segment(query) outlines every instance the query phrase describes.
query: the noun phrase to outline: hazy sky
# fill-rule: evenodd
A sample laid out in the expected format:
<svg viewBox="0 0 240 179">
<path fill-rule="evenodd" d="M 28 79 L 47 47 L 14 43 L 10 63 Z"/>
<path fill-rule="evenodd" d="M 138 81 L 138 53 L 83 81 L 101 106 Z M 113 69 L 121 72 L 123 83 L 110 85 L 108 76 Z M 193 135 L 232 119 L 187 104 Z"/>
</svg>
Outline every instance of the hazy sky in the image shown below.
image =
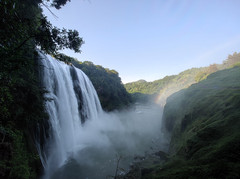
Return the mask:
<svg viewBox="0 0 240 179">
<path fill-rule="evenodd" d="M 221 63 L 230 54 L 234 52 L 240 52 L 240 0 L 72 0 L 60 10 L 51 9 L 58 18 L 56 18 L 45 9 L 43 10 L 53 25 L 70 29 L 76 29 L 85 42 L 81 49 L 82 53 L 78 54 L 68 50 L 63 52 L 68 55 L 76 58 L 81 61 L 91 61 L 95 64 L 118 71 L 123 83 L 144 79 L 148 81 L 152 81 L 162 78 L 167 75 L 177 74 L 182 71 L 194 67 L 207 66 L 214 63 Z"/>
</svg>

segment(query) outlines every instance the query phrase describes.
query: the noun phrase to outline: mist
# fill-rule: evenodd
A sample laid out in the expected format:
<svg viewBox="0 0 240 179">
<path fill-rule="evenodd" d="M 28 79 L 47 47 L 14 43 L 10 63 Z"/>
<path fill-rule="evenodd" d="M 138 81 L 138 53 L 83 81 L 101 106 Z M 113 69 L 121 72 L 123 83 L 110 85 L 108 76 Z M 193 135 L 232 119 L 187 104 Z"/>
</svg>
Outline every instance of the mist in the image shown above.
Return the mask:
<svg viewBox="0 0 240 179">
<path fill-rule="evenodd" d="M 78 149 L 74 149 L 76 152 L 69 154 L 68 158 L 60 168 L 52 174 L 51 178 L 91 178 L 96 179 L 114 176 L 117 164 L 117 160 L 121 158 L 119 162 L 119 167 L 122 173 L 126 173 L 131 165 L 138 156 L 143 156 L 149 153 L 153 153 L 160 150 L 166 151 L 167 147 L 167 141 L 165 141 L 161 130 L 162 107 L 155 105 L 149 106 L 137 105 L 128 110 L 111 112 L 109 113 L 103 112 L 98 119 L 86 121 L 82 127 L 78 140 L 79 144 Z"/>
<path fill-rule="evenodd" d="M 145 105 L 136 104 L 126 110 L 110 112 L 104 112 L 101 106 L 96 92 L 91 82 L 85 74 L 80 70 L 74 67 L 55 60 L 48 60 L 52 57 L 43 55 L 41 60 L 42 66 L 49 68 L 43 68 L 42 75 L 43 85 L 48 92 L 45 97 L 52 100 L 46 100 L 46 109 L 49 116 L 49 136 L 46 136 L 44 147 L 39 147 L 40 141 L 36 141 L 40 157 L 44 167 L 44 178 L 58 179 L 73 178 L 86 179 L 84 178 L 98 179 L 115 176 L 116 172 L 117 164 L 119 164 L 119 169 L 118 174 L 122 174 L 126 173 L 131 165 L 143 156 L 159 151 L 159 150 L 166 151 L 167 147 L 167 142 L 161 131 L 162 127 L 162 110 L 161 106 L 150 103 Z"/>
</svg>

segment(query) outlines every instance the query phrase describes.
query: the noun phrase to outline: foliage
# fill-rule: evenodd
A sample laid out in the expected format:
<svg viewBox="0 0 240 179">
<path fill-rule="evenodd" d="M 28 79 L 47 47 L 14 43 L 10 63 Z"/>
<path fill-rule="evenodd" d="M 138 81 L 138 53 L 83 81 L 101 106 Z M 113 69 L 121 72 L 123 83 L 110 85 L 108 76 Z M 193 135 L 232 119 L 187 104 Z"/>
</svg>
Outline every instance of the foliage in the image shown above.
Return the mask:
<svg viewBox="0 0 240 179">
<path fill-rule="evenodd" d="M 49 54 L 57 54 L 57 51 L 61 50 L 65 48 L 71 49 L 75 51 L 76 52 L 80 52 L 80 48 L 83 43 L 82 39 L 78 37 L 80 35 L 79 34 L 76 30 L 72 30 L 60 29 L 56 27 L 52 27 L 52 26 L 49 21 L 47 21 L 46 17 L 42 17 L 40 21 L 41 22 L 41 26 L 39 28 L 37 33 L 32 35 L 35 39 L 36 43 L 41 49 Z"/>
<path fill-rule="evenodd" d="M 13 139 L 13 156 L 11 162 L 12 167 L 10 173 L 10 177 L 13 178 L 22 178 L 26 179 L 30 178 L 30 172 L 31 174 L 30 168 L 28 164 L 29 157 L 27 155 L 26 148 L 26 144 L 23 143 L 23 135 L 18 131 L 14 132 L 16 133 L 11 132 L 11 136 Z"/>
<path fill-rule="evenodd" d="M 5 148 L 4 152 L 8 152 L 9 156 L 6 161 L 4 155 L 0 155 L 0 164 L 1 168 L 0 177 L 9 178 L 35 178 L 39 171 L 40 166 L 33 166 L 32 161 L 39 160 L 39 158 L 36 159 L 36 151 L 33 140 L 36 124 L 47 118 L 44 108 L 44 101 L 43 94 L 45 91 L 40 86 L 38 71 L 38 54 L 35 52 L 37 47 L 48 53 L 57 54 L 59 49 L 70 48 L 76 52 L 80 52 L 79 48 L 83 43 L 82 39 L 78 37 L 78 33 L 74 30 L 59 29 L 51 25 L 47 20 L 42 13 L 41 5 L 45 2 L 49 2 L 54 7 L 59 8 L 64 5 L 68 1 L 60 0 L 49 1 L 35 0 L 0 0 L 0 21 L 1 25 L 0 32 L 0 116 L 0 134 L 1 138 L 0 149 Z"/>
<path fill-rule="evenodd" d="M 127 106 L 131 103 L 131 98 L 124 87 L 118 74 L 115 70 L 111 70 L 107 68 L 103 68 L 103 67 L 99 65 L 95 65 L 91 62 L 90 61 L 80 62 L 76 60 L 72 59 L 72 64 L 83 71 L 90 79 L 92 82 L 96 90 L 100 100 L 102 106 L 104 110 L 111 111 L 111 110 L 120 109 Z"/>
<path fill-rule="evenodd" d="M 2 0 L 0 3 L 0 7 L 1 23 L 3 28 L 1 28 L 0 33 L 5 35 L 0 35 L 1 44 L 0 49 L 3 56 L 8 57 L 13 54 L 20 49 L 24 45 L 28 42 L 32 43 L 27 45 L 38 46 L 44 51 L 51 54 L 56 54 L 60 50 L 67 48 L 74 50 L 76 52 L 80 52 L 79 48 L 80 48 L 83 43 L 83 41 L 76 30 L 72 30 L 60 29 L 56 27 L 53 27 L 46 17 L 42 14 L 42 10 L 39 5 L 43 1 L 37 0 Z M 59 7 L 62 5 L 62 1 L 54 1 L 52 5 Z M 56 3 L 59 2 L 60 4 Z"/>
<path fill-rule="evenodd" d="M 211 65 L 198 73 L 197 74 L 195 77 L 195 81 L 198 82 L 199 82 L 207 78 L 208 75 L 213 73 L 219 70 L 216 64 L 213 64 Z"/>
<path fill-rule="evenodd" d="M 29 48 L 25 48 L 20 51 L 20 50 L 14 55 L 3 61 L 1 59 L 1 66 L 5 69 L 1 69 L 0 76 L 1 74 L 0 87 L 0 106 L 1 104 L 0 113 L 0 125 L 2 129 L 6 130 L 8 129 L 13 132 L 18 131 L 21 133 L 21 138 L 17 139 L 19 133 L 16 132 L 16 135 L 12 135 L 3 142 L 0 146 L 4 146 L 8 144 L 12 147 L 8 148 L 9 152 L 13 149 L 13 154 L 10 160 L 12 161 L 9 166 L 11 169 L 11 173 L 9 173 L 9 177 L 16 178 L 29 178 L 28 176 L 33 175 L 29 171 L 30 163 L 26 161 L 32 160 L 32 156 L 28 154 L 30 150 L 32 153 L 36 153 L 36 151 L 25 146 L 22 150 L 22 146 L 26 144 L 25 142 L 21 145 L 20 141 L 25 141 L 27 137 L 23 131 L 28 130 L 34 130 L 36 123 L 44 119 L 46 115 L 44 112 L 44 102 L 43 95 L 44 91 L 39 86 L 38 74 L 35 68 L 37 68 L 36 61 L 32 60 L 36 58 L 36 54 L 33 53 L 33 49 Z M 31 132 L 29 135 L 33 135 Z"/>
<path fill-rule="evenodd" d="M 171 139 L 170 149 L 171 159 L 163 165 L 153 167 L 151 173 L 146 175 L 144 178 L 186 178 L 190 177 L 195 178 L 240 178 L 240 157 L 239 153 L 240 149 L 240 133 L 239 129 L 240 125 L 240 90 L 240 67 L 235 67 L 230 69 L 219 71 L 208 76 L 208 78 L 190 87 L 170 96 L 164 110 L 164 124 Z"/>
<path fill-rule="evenodd" d="M 240 63 L 240 53 L 234 52 L 233 55 L 229 55 L 227 59 L 223 61 L 222 68 L 222 69 L 229 68 L 233 67 L 235 64 Z"/>
<path fill-rule="evenodd" d="M 194 68 L 187 70 L 184 71 L 177 75 L 167 76 L 162 79 L 153 81 L 154 82 L 148 82 L 143 80 L 135 81 L 137 82 L 128 83 L 124 85 L 128 92 L 132 94 L 134 100 L 137 101 L 141 101 L 143 97 L 144 99 L 145 94 L 158 94 L 156 95 L 160 97 L 156 101 L 164 106 L 167 97 L 176 92 L 180 90 L 188 87 L 193 84 L 201 81 L 205 79 L 211 74 L 219 70 L 220 70 L 232 67 L 237 64 L 240 63 L 240 53 L 235 52 L 233 55 L 229 55 L 227 59 L 221 64 L 211 64 L 210 66 L 201 68 Z"/>
<path fill-rule="evenodd" d="M 204 69 L 202 68 L 193 68 L 188 70 L 187 70 L 177 75 L 167 76 L 162 79 L 151 82 L 141 81 L 130 83 L 125 84 L 125 88 L 126 88 L 128 92 L 132 93 L 132 97 L 136 97 L 136 93 L 139 93 L 137 94 L 138 98 L 133 98 L 137 101 L 141 101 L 141 97 L 142 98 L 148 94 L 150 98 L 149 97 L 150 102 L 151 100 L 163 105 L 164 105 L 167 98 L 169 96 L 175 92 L 188 87 L 192 84 L 196 82 L 194 78 L 197 73 L 202 70 Z M 157 99 L 157 100 L 155 99 L 159 96 L 161 97 Z M 155 98 L 152 97 L 156 96 L 155 97 Z"/>
<path fill-rule="evenodd" d="M 67 2 L 67 1 L 71 1 L 69 0 L 53 0 L 51 5 L 55 7 L 56 9 L 60 9 L 62 7 L 60 6 L 64 6 Z M 48 1 L 49 1 L 50 0 L 48 0 Z"/>
<path fill-rule="evenodd" d="M 109 111 L 125 108 L 126 107 L 132 103 L 132 99 L 131 97 L 124 87 L 117 71 L 108 69 L 103 67 L 99 65 L 94 65 L 91 61 L 87 61 L 81 62 L 74 58 L 68 56 L 62 53 L 58 53 L 60 54 L 54 55 L 54 57 L 70 65 L 74 65 L 77 68 L 81 69 L 89 78 L 93 84 L 94 87 L 97 93 L 102 106 L 104 110 Z"/>
<path fill-rule="evenodd" d="M 0 167 L 1 174 L 0 176 L 6 178 L 17 178 L 21 179 L 36 178 L 36 168 L 40 167 L 39 161 L 39 157 L 35 154 L 34 154 L 28 149 L 27 144 L 26 137 L 24 137 L 24 132 L 19 130 L 8 128 L 3 128 L 1 125 L 0 129 L 1 127 L 0 135 L 2 140 L 1 143 L 1 147 L 0 149 L 4 156 L 1 156 L 1 169 Z"/>
<path fill-rule="evenodd" d="M 135 82 L 125 84 L 125 87 L 129 93 L 137 93 L 135 92 L 146 94 L 152 94 L 156 93 L 162 89 L 165 86 L 169 83 L 170 83 L 173 78 L 174 80 L 175 75 L 171 75 L 173 76 L 167 76 L 162 79 L 151 82 L 148 82 L 144 80 L 140 80 Z"/>
</svg>

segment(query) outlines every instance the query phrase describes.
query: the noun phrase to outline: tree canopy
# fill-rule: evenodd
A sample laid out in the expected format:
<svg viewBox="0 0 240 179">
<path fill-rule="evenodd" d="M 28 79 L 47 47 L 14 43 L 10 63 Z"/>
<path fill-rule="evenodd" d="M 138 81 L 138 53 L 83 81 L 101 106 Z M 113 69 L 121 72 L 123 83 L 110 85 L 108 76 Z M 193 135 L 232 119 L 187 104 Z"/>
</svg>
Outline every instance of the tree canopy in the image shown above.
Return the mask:
<svg viewBox="0 0 240 179">
<path fill-rule="evenodd" d="M 80 48 L 83 42 L 76 30 L 60 29 L 52 25 L 42 13 L 42 8 L 51 6 L 59 9 L 70 0 L 0 0 L 0 89 L 0 135 L 1 141 L 0 145 L 1 151 L 4 150 L 4 155 L 0 155 L 0 178 L 36 178 L 40 171 L 39 159 L 34 146 L 33 140 L 30 139 L 36 131 L 37 123 L 42 123 L 47 117 L 44 108 L 44 100 L 43 95 L 45 91 L 40 85 L 38 66 L 38 54 L 36 51 L 37 47 L 46 53 L 53 55 L 57 55 L 61 49 L 68 48 L 80 53 Z"/>
<path fill-rule="evenodd" d="M 103 109 L 109 111 L 122 108 L 128 106 L 132 101 L 131 102 L 131 97 L 127 92 L 122 83 L 118 73 L 117 71 L 108 69 L 103 67 L 99 65 L 95 65 L 91 62 L 90 61 L 80 62 L 76 60 L 72 59 L 71 63 L 75 64 L 73 65 L 80 69 L 89 77 L 93 84 L 98 94 Z"/>
<path fill-rule="evenodd" d="M 75 30 L 60 29 L 52 25 L 42 13 L 42 8 L 41 4 L 44 4 L 45 1 L 37 0 L 2 0 L 0 3 L 0 18 L 2 26 L 0 33 L 2 34 L 0 40 L 1 40 L 1 44 L 0 48 L 1 52 L 8 56 L 18 50 L 29 42 L 33 45 L 50 54 L 56 54 L 61 49 L 68 48 L 76 52 L 80 52 L 80 48 L 83 43 L 83 39 L 79 37 L 79 33 Z M 59 10 L 62 6 L 66 4 L 67 0 L 55 0 L 51 2 L 51 6 L 53 6 Z"/>
</svg>

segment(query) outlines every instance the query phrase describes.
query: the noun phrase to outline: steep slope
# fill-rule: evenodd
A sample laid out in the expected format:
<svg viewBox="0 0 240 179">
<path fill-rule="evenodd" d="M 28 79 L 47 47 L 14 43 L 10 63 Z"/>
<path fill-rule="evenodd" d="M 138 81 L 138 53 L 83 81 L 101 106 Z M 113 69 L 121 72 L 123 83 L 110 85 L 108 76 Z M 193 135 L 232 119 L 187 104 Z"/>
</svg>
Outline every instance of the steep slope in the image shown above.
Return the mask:
<svg viewBox="0 0 240 179">
<path fill-rule="evenodd" d="M 171 141 L 169 150 L 170 160 L 163 165 L 156 166 L 152 166 L 150 173 L 146 174 L 143 178 L 205 178 L 240 178 L 240 129 L 239 131 L 240 123 L 240 67 L 235 67 L 230 69 L 219 71 L 210 75 L 207 79 L 186 89 L 174 94 L 168 98 L 164 111 L 164 118 L 165 130 L 168 134 Z"/>
</svg>

